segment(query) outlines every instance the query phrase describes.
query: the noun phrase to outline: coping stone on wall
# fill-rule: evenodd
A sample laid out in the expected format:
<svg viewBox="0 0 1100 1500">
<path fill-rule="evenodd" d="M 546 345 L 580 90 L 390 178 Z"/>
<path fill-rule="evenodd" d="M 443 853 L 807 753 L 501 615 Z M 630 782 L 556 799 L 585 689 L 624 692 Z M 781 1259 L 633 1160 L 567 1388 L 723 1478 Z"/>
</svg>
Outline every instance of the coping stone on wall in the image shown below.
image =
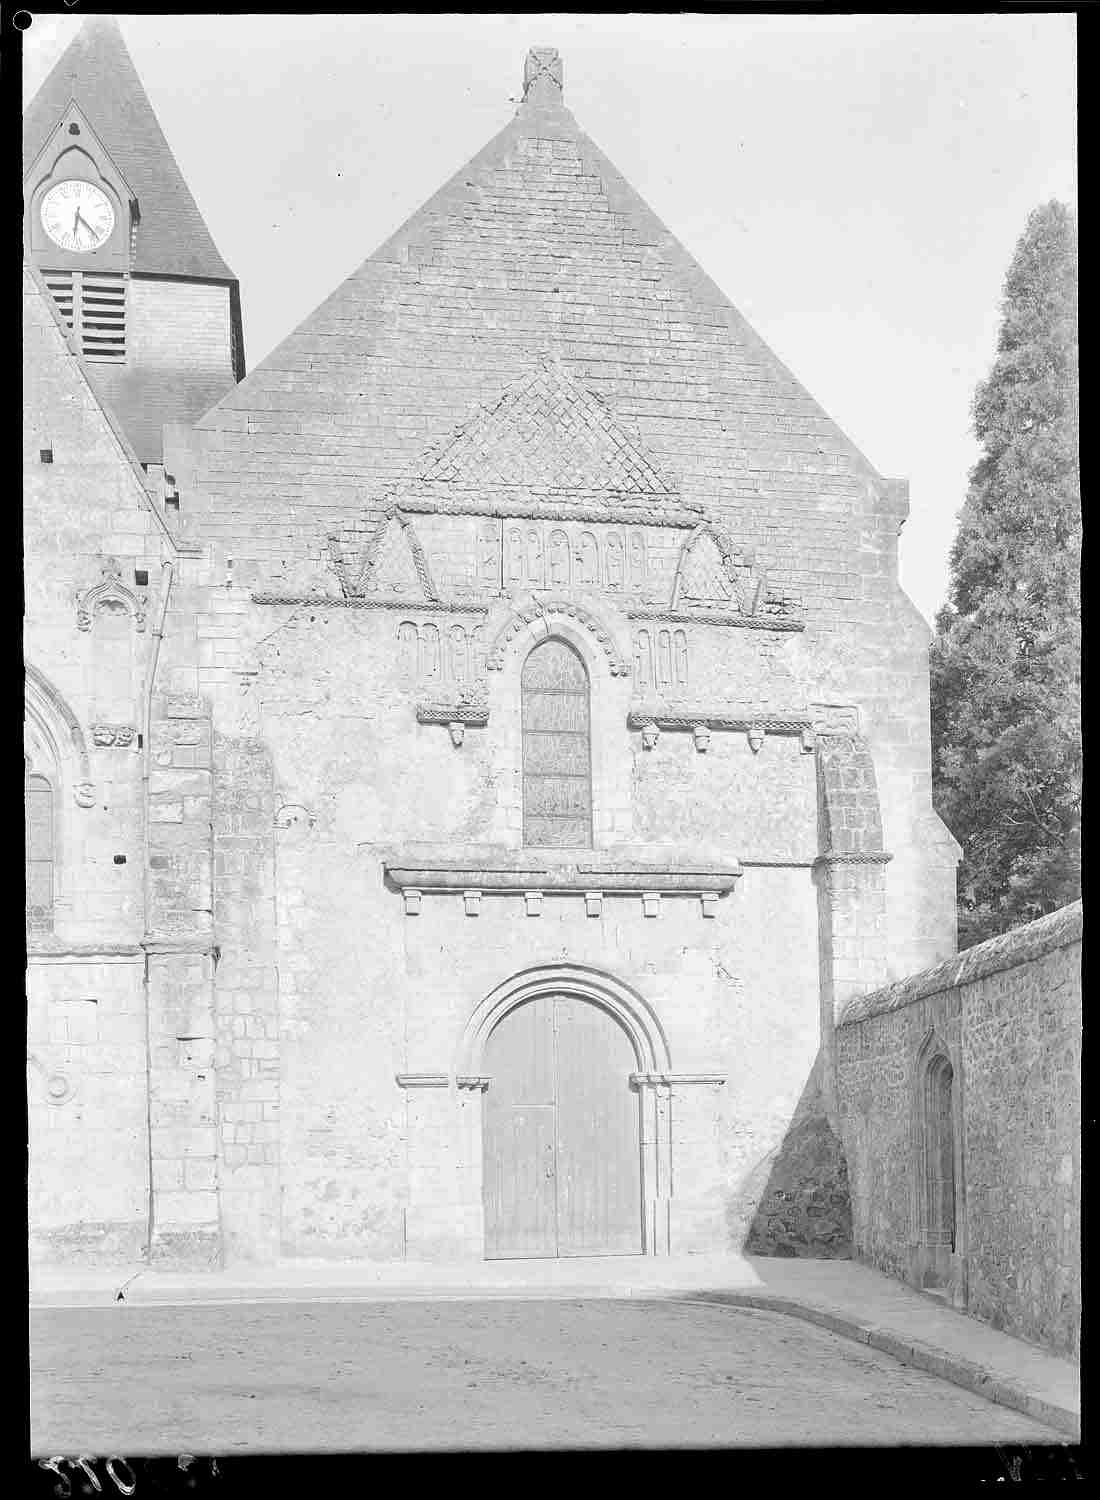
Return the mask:
<svg viewBox="0 0 1100 1500">
<path fill-rule="evenodd" d="M 840 1015 L 838 1026 L 851 1025 L 877 1015 L 896 1010 L 941 992 L 974 982 L 991 974 L 1035 960 L 1054 950 L 1080 940 L 1083 927 L 1083 903 L 1079 900 L 1045 916 L 974 946 L 963 953 L 936 966 L 849 1001 Z"/>
</svg>

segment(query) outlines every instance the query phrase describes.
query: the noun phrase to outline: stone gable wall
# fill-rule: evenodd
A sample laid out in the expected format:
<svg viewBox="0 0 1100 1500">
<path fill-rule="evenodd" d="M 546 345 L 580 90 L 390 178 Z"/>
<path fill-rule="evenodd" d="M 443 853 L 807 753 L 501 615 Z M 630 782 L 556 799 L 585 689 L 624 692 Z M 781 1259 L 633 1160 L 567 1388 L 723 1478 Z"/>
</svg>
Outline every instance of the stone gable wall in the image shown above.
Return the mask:
<svg viewBox="0 0 1100 1500">
<path fill-rule="evenodd" d="M 1080 1337 L 1081 911 L 1080 903 L 968 951 L 948 964 L 849 1003 L 837 1031 L 837 1068 L 841 1129 L 851 1180 L 856 1253 L 891 1274 L 919 1282 L 924 1274 L 914 1223 L 913 1196 L 916 1165 L 912 1135 L 914 1067 L 930 1030 L 943 1039 L 956 1069 L 962 1131 L 958 1196 L 958 1254 L 953 1274 L 955 1302 L 994 1326 L 1065 1353 L 1076 1354 Z"/>
</svg>

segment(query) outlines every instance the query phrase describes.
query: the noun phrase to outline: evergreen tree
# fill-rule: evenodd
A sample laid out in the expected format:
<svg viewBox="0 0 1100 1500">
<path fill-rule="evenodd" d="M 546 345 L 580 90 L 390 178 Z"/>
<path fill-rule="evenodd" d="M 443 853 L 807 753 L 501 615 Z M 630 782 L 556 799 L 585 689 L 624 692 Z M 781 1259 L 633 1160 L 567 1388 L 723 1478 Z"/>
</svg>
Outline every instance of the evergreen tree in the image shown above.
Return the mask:
<svg viewBox="0 0 1100 1500">
<path fill-rule="evenodd" d="M 950 560 L 949 602 L 938 614 L 931 657 L 934 804 L 963 847 L 959 876 L 959 942 L 963 948 L 1059 907 L 1080 895 L 1080 576 L 1081 512 L 1078 455 L 1077 245 L 1074 218 L 1064 205 L 1052 201 L 1031 213 L 1005 281 L 998 349 L 990 376 L 977 389 L 973 405 L 974 430 L 985 452 L 973 471 Z"/>
</svg>

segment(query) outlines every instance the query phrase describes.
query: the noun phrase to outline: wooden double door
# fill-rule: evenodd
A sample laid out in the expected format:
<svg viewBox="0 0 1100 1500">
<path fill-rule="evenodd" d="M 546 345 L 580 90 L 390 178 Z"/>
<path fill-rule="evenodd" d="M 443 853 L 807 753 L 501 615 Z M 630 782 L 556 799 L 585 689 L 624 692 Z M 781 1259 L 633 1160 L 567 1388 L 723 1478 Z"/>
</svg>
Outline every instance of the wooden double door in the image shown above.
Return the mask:
<svg viewBox="0 0 1100 1500">
<path fill-rule="evenodd" d="M 637 1066 L 632 1044 L 619 1022 L 597 1005 L 571 996 L 547 994 L 527 1002 L 508 1013 L 486 1041 L 484 1069 L 490 1080 L 484 1099 L 484 1191 L 486 1259 L 642 1254 L 641 1167 L 638 1096 L 629 1081 Z"/>
</svg>

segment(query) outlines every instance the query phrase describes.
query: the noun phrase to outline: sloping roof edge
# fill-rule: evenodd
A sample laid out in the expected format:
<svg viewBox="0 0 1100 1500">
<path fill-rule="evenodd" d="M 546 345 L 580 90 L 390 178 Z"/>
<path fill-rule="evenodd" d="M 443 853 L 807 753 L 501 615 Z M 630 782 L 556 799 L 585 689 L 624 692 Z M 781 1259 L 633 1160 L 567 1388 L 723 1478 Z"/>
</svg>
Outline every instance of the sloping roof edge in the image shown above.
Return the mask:
<svg viewBox="0 0 1100 1500">
<path fill-rule="evenodd" d="M 640 224 L 661 243 L 673 268 L 695 294 L 724 313 L 731 332 L 793 387 L 835 431 L 848 453 L 878 487 L 889 482 L 775 353 L 739 310 L 730 297 L 712 278 L 591 138 L 578 125 L 577 132 L 582 151 L 588 154 L 614 207 Z"/>
<path fill-rule="evenodd" d="M 148 477 L 118 420 L 108 404 L 102 400 L 96 390 L 85 361 L 78 348 L 74 337 L 66 325 L 42 276 L 33 263 L 24 258 L 23 264 L 25 273 L 29 274 L 63 339 L 66 348 L 81 376 L 93 401 L 101 412 L 119 448 L 121 455 L 130 468 L 138 485 L 142 501 L 154 518 L 161 532 L 175 553 L 179 552 L 178 542 L 154 503 Z"/>
<path fill-rule="evenodd" d="M 1083 902 L 1079 900 L 1038 919 L 981 943 L 940 964 L 870 993 L 853 998 L 845 1005 L 837 1022 L 838 1026 L 851 1025 L 884 1013 L 897 1010 L 950 989 L 959 988 L 998 972 L 1034 961 L 1053 951 L 1081 940 L 1083 932 Z"/>
</svg>

